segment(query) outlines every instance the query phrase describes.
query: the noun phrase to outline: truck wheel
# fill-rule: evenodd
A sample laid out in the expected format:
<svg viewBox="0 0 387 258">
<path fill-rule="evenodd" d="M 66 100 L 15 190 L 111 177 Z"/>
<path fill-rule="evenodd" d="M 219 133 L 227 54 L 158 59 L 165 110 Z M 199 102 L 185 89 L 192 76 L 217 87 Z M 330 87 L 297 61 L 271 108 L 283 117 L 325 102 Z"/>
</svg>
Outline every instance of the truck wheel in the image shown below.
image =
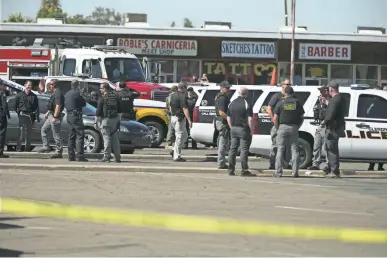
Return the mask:
<svg viewBox="0 0 387 258">
<path fill-rule="evenodd" d="M 311 144 L 309 142 L 302 138 L 299 138 L 298 142 L 299 146 L 299 155 L 300 161 L 299 168 L 301 169 L 305 169 L 311 164 L 313 156 L 313 152 Z"/>
<path fill-rule="evenodd" d="M 152 136 L 150 148 L 156 148 L 160 146 L 164 140 L 164 139 L 166 136 L 166 131 L 163 125 L 158 122 L 154 121 L 145 121 L 144 124 L 148 127 L 151 132 Z"/>
<path fill-rule="evenodd" d="M 100 135 L 95 131 L 90 129 L 87 129 L 83 131 L 85 135 L 84 138 L 84 152 L 87 153 L 100 153 L 102 149 L 102 139 Z"/>
</svg>

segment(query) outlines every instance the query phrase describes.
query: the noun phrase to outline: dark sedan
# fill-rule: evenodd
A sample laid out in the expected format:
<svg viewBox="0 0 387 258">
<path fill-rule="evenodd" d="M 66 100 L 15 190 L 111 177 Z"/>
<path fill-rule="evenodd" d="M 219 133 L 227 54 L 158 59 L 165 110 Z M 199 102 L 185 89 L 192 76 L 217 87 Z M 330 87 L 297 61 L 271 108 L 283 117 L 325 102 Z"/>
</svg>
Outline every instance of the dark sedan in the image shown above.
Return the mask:
<svg viewBox="0 0 387 258">
<path fill-rule="evenodd" d="M 135 121 L 121 121 L 121 124 L 119 133 L 119 137 L 121 145 L 121 151 L 124 153 L 133 153 L 136 148 L 150 147 L 151 135 L 147 127 L 144 125 Z M 96 110 L 93 106 L 87 103 L 83 110 L 83 119 L 85 127 L 85 153 L 99 153 L 103 148 L 103 140 L 100 131 L 94 129 L 94 122 Z M 15 109 L 15 96 L 10 96 L 7 100 L 11 116 L 11 120 L 8 125 L 6 140 L 6 145 L 12 149 L 16 146 L 17 142 L 19 126 L 18 125 L 18 118 Z M 45 120 L 44 116 L 49 98 L 45 95 L 38 95 L 39 100 L 40 122 L 35 124 L 32 129 L 31 146 L 42 145 L 41 134 L 41 128 Z M 66 116 L 66 111 L 64 110 L 64 114 L 65 116 L 63 120 L 62 131 L 62 136 L 64 140 L 64 145 L 67 145 L 68 133 L 68 128 Z M 50 142 L 54 147 L 54 141 L 51 134 L 49 132 L 50 138 Z"/>
</svg>

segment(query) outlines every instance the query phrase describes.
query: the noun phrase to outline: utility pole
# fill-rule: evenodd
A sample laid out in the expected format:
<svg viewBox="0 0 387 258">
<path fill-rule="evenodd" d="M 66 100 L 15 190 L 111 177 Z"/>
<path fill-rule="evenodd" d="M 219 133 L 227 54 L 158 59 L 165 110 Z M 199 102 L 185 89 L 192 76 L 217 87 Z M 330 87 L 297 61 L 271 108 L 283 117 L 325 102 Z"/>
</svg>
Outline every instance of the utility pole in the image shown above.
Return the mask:
<svg viewBox="0 0 387 258">
<path fill-rule="evenodd" d="M 288 1 L 286 0 L 284 0 L 284 5 L 285 19 L 285 26 L 288 26 Z"/>
<path fill-rule="evenodd" d="M 291 37 L 291 62 L 290 77 L 290 81 L 291 85 L 294 85 L 294 62 L 295 56 L 294 58 L 295 38 L 295 12 L 296 0 L 292 0 L 291 17 L 292 34 Z"/>
</svg>

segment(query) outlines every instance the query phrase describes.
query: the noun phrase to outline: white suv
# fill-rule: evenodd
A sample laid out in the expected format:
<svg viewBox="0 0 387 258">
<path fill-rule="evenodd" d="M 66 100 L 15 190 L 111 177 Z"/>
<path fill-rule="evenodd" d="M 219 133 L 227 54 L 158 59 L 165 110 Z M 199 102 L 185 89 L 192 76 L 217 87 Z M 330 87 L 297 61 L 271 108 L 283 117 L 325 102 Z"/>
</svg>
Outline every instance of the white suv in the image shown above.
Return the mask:
<svg viewBox="0 0 387 258">
<path fill-rule="evenodd" d="M 354 85 L 350 87 L 340 87 L 340 92 L 344 97 L 347 105 L 346 128 L 346 136 L 339 140 L 340 157 L 341 161 L 358 162 L 387 162 L 387 145 L 385 142 L 387 138 L 387 91 L 365 88 L 364 85 Z M 317 127 L 314 123 L 313 112 L 313 107 L 318 102 L 319 91 L 317 86 L 295 86 L 293 88 L 298 99 L 304 107 L 305 113 L 305 120 L 299 130 L 300 162 L 300 168 L 305 168 L 310 165 L 313 157 L 313 151 L 314 135 Z M 270 130 L 272 126 L 270 119 L 266 112 L 266 106 L 273 95 L 280 91 L 280 88 L 269 88 L 271 89 L 265 90 L 253 107 L 254 118 L 256 126 L 253 132 L 252 143 L 250 147 L 250 152 L 264 156 L 269 156 L 270 152 L 271 144 Z"/>
</svg>

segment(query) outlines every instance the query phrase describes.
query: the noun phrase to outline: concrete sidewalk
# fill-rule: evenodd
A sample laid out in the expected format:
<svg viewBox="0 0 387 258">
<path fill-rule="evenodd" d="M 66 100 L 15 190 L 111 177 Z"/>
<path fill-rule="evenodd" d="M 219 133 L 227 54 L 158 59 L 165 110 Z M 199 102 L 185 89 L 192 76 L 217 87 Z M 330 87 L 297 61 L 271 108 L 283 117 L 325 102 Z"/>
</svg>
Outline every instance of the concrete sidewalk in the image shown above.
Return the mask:
<svg viewBox="0 0 387 258">
<path fill-rule="evenodd" d="M 151 154 L 146 153 L 132 154 L 121 154 L 123 160 L 171 160 L 171 156 L 165 151 L 158 151 Z M 26 152 L 4 152 L 12 158 L 25 159 L 50 159 L 50 156 L 55 153 L 48 153 Z M 189 155 L 192 153 L 185 153 L 188 155 L 183 155 L 183 157 L 193 161 L 217 161 L 217 156 L 213 154 L 197 155 Z M 85 153 L 85 157 L 89 159 L 101 159 L 104 155 L 101 153 Z M 250 162 L 254 162 L 262 159 L 259 157 L 252 156 L 248 158 Z M 63 157 L 67 159 L 68 157 L 68 153 L 63 153 Z M 237 157 L 237 161 L 240 161 L 240 157 Z"/>
<path fill-rule="evenodd" d="M 170 159 L 156 162 L 152 162 L 151 159 L 122 161 L 122 163 L 99 163 L 94 160 L 90 159 L 90 162 L 70 162 L 65 159 L 47 159 L 43 160 L 37 159 L 15 159 L 17 158 L 2 159 L 0 165 L 0 169 L 42 170 L 57 171 L 69 170 L 74 171 L 102 171 L 107 173 L 112 172 L 142 172 L 165 173 L 188 173 L 227 174 L 227 170 L 217 169 L 215 162 L 200 162 L 194 161 L 187 157 L 187 162 L 183 163 L 179 162 L 175 162 Z M 387 172 L 381 171 L 362 171 L 357 167 L 350 166 L 351 164 L 343 165 L 342 176 L 359 177 L 374 177 L 387 178 Z M 259 176 L 271 176 L 274 171 L 272 170 L 267 170 L 267 162 L 257 161 L 255 162 L 250 162 L 250 171 L 257 174 Z M 313 173 L 309 175 L 305 175 L 306 170 L 300 170 L 300 175 L 310 177 L 323 176 L 323 171 L 313 171 Z M 284 175 L 290 175 L 292 171 L 288 170 L 284 170 Z M 237 164 L 236 170 L 238 174 L 240 170 L 240 164 Z"/>
</svg>

